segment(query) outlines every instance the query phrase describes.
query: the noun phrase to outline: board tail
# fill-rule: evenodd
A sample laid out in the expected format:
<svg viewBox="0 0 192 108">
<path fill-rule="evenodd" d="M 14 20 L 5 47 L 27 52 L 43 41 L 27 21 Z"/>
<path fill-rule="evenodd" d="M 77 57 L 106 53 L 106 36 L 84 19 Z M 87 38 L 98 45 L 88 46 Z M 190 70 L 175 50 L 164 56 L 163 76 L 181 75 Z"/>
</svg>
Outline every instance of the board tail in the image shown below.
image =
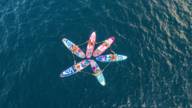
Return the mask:
<svg viewBox="0 0 192 108">
<path fill-rule="evenodd" d="M 95 76 L 99 83 L 103 86 L 107 85 L 106 84 L 105 78 L 102 72 L 100 73 L 96 76 Z"/>
</svg>

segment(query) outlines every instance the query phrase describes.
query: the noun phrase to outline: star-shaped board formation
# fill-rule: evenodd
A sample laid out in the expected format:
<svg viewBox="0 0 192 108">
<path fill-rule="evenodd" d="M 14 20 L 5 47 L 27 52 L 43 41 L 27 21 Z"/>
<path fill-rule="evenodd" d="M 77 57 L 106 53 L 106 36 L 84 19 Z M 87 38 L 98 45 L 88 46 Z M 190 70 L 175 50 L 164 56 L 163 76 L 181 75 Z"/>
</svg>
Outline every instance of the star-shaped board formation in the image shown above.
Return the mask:
<svg viewBox="0 0 192 108">
<path fill-rule="evenodd" d="M 92 69 L 92 75 L 95 76 L 99 83 L 103 86 L 107 85 L 106 84 L 105 79 L 103 75 L 104 68 L 102 71 L 101 69 L 97 63 L 96 61 L 104 63 L 108 63 L 122 61 L 127 59 L 127 56 L 114 53 L 105 55 L 100 55 L 102 54 L 114 43 L 115 37 L 112 36 L 105 40 L 94 50 L 94 48 L 96 44 L 96 32 L 93 32 L 90 36 L 90 37 L 88 41 L 87 47 L 86 54 L 80 49 L 78 45 L 75 44 L 69 40 L 65 38 L 62 39 L 62 42 L 72 53 L 80 58 L 85 59 L 81 61 L 77 63 L 76 63 L 72 66 L 65 70 L 61 72 L 60 76 L 61 78 L 70 76 L 80 72 L 84 69 L 90 65 Z M 96 59 L 96 60 L 95 62 L 95 60 L 90 59 L 92 56 L 97 58 Z"/>
</svg>

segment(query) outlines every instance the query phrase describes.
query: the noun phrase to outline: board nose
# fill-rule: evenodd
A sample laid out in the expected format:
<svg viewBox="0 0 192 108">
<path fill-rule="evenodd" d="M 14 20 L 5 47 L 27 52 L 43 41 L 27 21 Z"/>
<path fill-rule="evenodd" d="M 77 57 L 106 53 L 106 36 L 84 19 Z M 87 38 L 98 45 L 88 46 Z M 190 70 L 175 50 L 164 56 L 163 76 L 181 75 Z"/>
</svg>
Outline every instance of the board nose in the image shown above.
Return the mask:
<svg viewBox="0 0 192 108">
<path fill-rule="evenodd" d="M 99 83 L 103 86 L 107 85 L 106 84 L 106 83 L 107 82 L 103 81 Z"/>
<path fill-rule="evenodd" d="M 65 38 L 62 39 L 63 43 L 64 42 L 68 40 Z"/>
</svg>

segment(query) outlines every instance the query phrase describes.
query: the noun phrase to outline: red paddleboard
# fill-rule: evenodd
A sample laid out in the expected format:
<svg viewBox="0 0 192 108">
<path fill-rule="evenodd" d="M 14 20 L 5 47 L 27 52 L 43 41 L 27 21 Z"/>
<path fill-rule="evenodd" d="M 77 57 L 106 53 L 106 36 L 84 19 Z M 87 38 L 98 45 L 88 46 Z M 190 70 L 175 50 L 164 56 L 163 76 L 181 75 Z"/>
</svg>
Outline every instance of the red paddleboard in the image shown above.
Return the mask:
<svg viewBox="0 0 192 108">
<path fill-rule="evenodd" d="M 105 50 L 109 48 L 114 41 L 115 39 L 115 37 L 111 36 L 113 37 L 111 37 L 107 39 L 99 46 L 98 47 L 93 53 L 93 56 L 96 57 L 100 55 L 105 52 Z"/>
<path fill-rule="evenodd" d="M 96 34 L 97 33 L 93 32 L 90 37 L 88 43 L 86 53 L 86 58 L 91 58 L 95 45 L 96 39 Z"/>
</svg>

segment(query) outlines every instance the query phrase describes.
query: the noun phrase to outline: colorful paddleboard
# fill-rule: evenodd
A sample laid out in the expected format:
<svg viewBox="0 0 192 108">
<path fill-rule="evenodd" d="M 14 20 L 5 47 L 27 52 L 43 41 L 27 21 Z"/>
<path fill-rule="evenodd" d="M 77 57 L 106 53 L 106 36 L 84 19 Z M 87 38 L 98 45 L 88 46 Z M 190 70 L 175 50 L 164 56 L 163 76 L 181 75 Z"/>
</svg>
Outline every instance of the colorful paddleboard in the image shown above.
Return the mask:
<svg viewBox="0 0 192 108">
<path fill-rule="evenodd" d="M 79 72 L 85 68 L 90 65 L 89 60 L 84 60 L 74 65 L 63 71 L 60 75 L 61 78 L 70 76 Z"/>
<path fill-rule="evenodd" d="M 89 60 L 91 67 L 93 71 L 93 74 L 101 85 L 104 86 L 106 85 L 105 79 L 103 75 L 102 71 L 98 65 L 94 60 Z"/>
<path fill-rule="evenodd" d="M 107 55 L 103 55 L 96 57 L 96 60 L 102 62 L 113 62 L 122 61 L 127 59 L 127 56 L 123 55 L 115 54 L 109 54 Z"/>
<path fill-rule="evenodd" d="M 93 56 L 96 57 L 102 54 L 102 52 L 103 54 L 105 50 L 110 47 L 113 42 L 114 42 L 115 38 L 116 37 L 111 36 L 113 37 L 111 37 L 107 39 L 99 46 L 98 47 L 93 53 Z"/>
<path fill-rule="evenodd" d="M 95 45 L 96 39 L 96 34 L 97 33 L 93 32 L 90 37 L 88 42 L 86 54 L 86 58 L 91 58 Z"/>
<path fill-rule="evenodd" d="M 65 46 L 74 54 L 81 58 L 85 58 L 85 54 L 84 53 L 79 47 L 69 40 L 65 38 L 63 38 L 62 41 Z"/>
</svg>

